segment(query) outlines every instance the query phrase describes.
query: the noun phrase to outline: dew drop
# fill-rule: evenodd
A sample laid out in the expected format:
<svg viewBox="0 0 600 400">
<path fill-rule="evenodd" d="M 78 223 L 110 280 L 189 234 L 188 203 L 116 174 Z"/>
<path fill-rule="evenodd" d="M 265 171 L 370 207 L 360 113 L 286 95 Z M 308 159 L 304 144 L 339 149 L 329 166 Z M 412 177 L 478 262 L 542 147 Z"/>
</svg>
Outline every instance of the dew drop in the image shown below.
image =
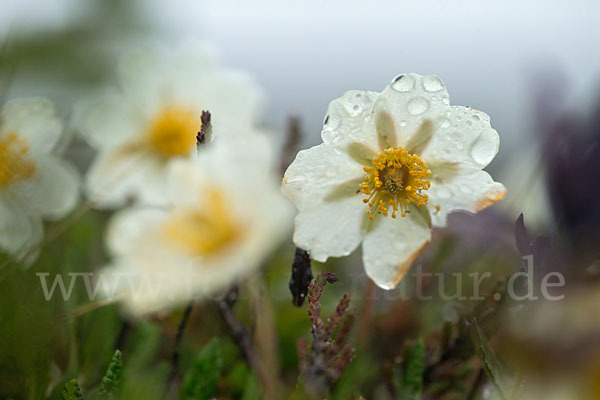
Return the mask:
<svg viewBox="0 0 600 400">
<path fill-rule="evenodd" d="M 439 121 L 440 127 L 445 129 L 449 127 L 450 127 L 451 123 L 450 120 L 446 119 L 447 118 L 443 118 Z"/>
<path fill-rule="evenodd" d="M 421 97 L 415 97 L 408 102 L 407 107 L 409 113 L 413 115 L 418 115 L 423 113 L 427 111 L 429 107 L 429 103 L 425 98 Z"/>
<path fill-rule="evenodd" d="M 404 120 L 402 120 L 399 124 L 399 126 L 403 127 L 407 125 L 407 122 Z"/>
<path fill-rule="evenodd" d="M 445 105 L 449 105 L 449 99 L 447 97 L 443 97 L 442 100 L 442 101 Z"/>
<path fill-rule="evenodd" d="M 487 130 L 482 132 L 478 138 L 471 144 L 470 154 L 473 160 L 478 164 L 484 166 L 488 164 L 494 157 L 497 151 L 498 147 L 498 138 L 496 133 L 492 130 Z"/>
<path fill-rule="evenodd" d="M 414 87 L 415 83 L 415 79 L 412 76 L 408 75 L 398 75 L 392 82 L 391 87 L 395 90 L 399 91 L 400 92 L 407 92 L 411 91 Z"/>
<path fill-rule="evenodd" d="M 441 90 L 445 88 L 441 80 L 437 77 L 433 75 L 428 75 L 423 78 L 423 86 L 426 91 L 431 92 L 436 92 Z"/>
</svg>

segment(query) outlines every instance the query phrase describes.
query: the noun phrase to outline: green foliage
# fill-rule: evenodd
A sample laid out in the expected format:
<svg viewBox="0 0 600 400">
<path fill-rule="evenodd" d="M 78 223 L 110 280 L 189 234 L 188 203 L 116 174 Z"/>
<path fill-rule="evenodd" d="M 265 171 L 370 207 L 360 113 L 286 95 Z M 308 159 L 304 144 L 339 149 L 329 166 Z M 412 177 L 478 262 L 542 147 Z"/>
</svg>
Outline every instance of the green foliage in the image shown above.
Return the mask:
<svg viewBox="0 0 600 400">
<path fill-rule="evenodd" d="M 208 399 L 216 395 L 218 382 L 223 370 L 223 359 L 220 342 L 218 338 L 213 338 L 197 356 L 192 366 L 185 375 L 181 395 L 181 399 L 188 400 L 199 400 Z"/>
<path fill-rule="evenodd" d="M 475 318 L 473 320 L 470 326 L 470 333 L 475 352 L 481 361 L 484 369 L 490 380 L 498 391 L 501 398 L 505 399 L 508 392 L 505 373 L 493 350 L 490 346 L 483 331 Z"/>
<path fill-rule="evenodd" d="M 96 400 L 107 400 L 116 398 L 118 394 L 119 390 L 119 386 L 121 375 L 121 352 L 117 349 L 114 354 L 111 362 L 102 381 L 100 388 L 96 396 Z"/>
<path fill-rule="evenodd" d="M 425 368 L 425 347 L 423 339 L 420 337 L 414 345 L 406 348 L 405 351 L 405 366 L 402 373 L 399 398 L 403 400 L 419 399 L 422 391 L 423 383 L 423 376 Z"/>
<path fill-rule="evenodd" d="M 82 400 L 84 399 L 80 389 L 79 383 L 74 379 L 73 379 L 66 383 L 66 384 L 63 391 L 63 395 L 62 396 L 63 400 Z"/>
</svg>

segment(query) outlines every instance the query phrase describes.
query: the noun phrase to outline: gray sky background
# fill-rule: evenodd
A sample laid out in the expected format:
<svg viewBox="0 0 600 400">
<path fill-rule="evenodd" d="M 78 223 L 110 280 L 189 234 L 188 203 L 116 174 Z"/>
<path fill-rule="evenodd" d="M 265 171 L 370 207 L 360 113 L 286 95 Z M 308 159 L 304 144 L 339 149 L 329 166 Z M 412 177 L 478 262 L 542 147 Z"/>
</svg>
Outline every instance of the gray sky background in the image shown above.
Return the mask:
<svg viewBox="0 0 600 400">
<path fill-rule="evenodd" d="M 452 104 L 473 106 L 490 114 L 493 125 L 501 135 L 501 159 L 506 159 L 515 149 L 522 147 L 531 130 L 532 88 L 546 74 L 555 75 L 566 81 L 570 96 L 566 100 L 570 107 L 585 111 L 600 85 L 599 22 L 600 2 L 589 0 L 554 1 L 550 0 L 520 1 L 513 0 L 495 1 L 473 0 L 323 1 L 307 0 L 296 2 L 271 0 L 249 1 L 212 0 L 203 2 L 191 0 L 139 1 L 139 10 L 156 25 L 155 36 L 167 42 L 184 37 L 199 36 L 213 42 L 220 52 L 225 65 L 245 69 L 257 77 L 268 95 L 268 121 L 282 129 L 287 115 L 299 115 L 309 136 L 306 144 L 316 144 L 328 102 L 348 89 L 380 90 L 396 75 L 403 72 L 432 73 L 442 77 L 448 88 Z M 54 0 L 50 2 L 27 0 L 3 0 L 0 15 L 0 36 L 4 35 L 11 23 L 26 29 L 59 28 L 80 12 L 82 2 L 78 0 Z"/>
</svg>

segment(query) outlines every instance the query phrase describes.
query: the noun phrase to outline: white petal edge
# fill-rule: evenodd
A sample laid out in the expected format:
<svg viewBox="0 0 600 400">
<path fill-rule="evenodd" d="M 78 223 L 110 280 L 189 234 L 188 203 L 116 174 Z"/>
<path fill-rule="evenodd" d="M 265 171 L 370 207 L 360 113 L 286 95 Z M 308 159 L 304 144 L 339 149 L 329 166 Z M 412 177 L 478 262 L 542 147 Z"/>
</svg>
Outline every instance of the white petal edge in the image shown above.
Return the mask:
<svg viewBox="0 0 600 400">
<path fill-rule="evenodd" d="M 324 122 L 321 134 L 322 139 L 325 144 L 341 149 L 345 149 L 349 144 L 355 142 L 362 143 L 373 149 L 377 149 L 377 139 L 372 112 L 374 102 L 380 93 L 363 90 L 350 90 L 345 92 L 342 96 L 330 102 Z"/>
<path fill-rule="evenodd" d="M 36 170 L 34 175 L 28 179 L 17 183 L 11 188 L 11 194 L 29 216 L 36 216 L 56 220 L 62 218 L 75 208 L 78 202 L 80 182 L 79 176 L 75 168 L 63 160 L 50 156 L 41 156 L 36 159 Z"/>
<path fill-rule="evenodd" d="M 375 101 L 373 108 L 376 118 L 379 113 L 387 113 L 394 122 L 398 146 L 405 147 L 410 140 L 418 131 L 424 120 L 436 120 L 449 109 L 449 97 L 444 84 L 439 78 L 433 75 L 421 75 L 413 73 L 399 75 L 385 88 Z"/>
<path fill-rule="evenodd" d="M 48 100 L 44 98 L 26 98 L 22 99 L 15 99 L 6 103 L 2 109 L 0 116 L 0 132 L 3 134 L 13 132 L 27 140 L 30 150 L 29 154 L 34 156 L 50 153 L 56 146 L 60 139 L 63 127 L 61 121 L 55 114 L 55 110 L 53 104 Z"/>
<path fill-rule="evenodd" d="M 353 160 L 345 153 L 326 144 L 322 144 L 306 150 L 300 151 L 285 173 L 282 184 L 282 192 L 293 201 L 300 211 L 310 208 L 321 206 L 324 198 L 345 183 L 362 178 L 365 174 L 361 165 Z M 357 183 L 356 190 L 360 189 Z"/>
<path fill-rule="evenodd" d="M 485 171 L 475 170 L 460 170 L 458 169 L 453 172 L 457 174 L 448 176 L 438 179 L 431 179 L 431 189 L 428 191 L 429 197 L 428 207 L 432 211 L 431 216 L 433 226 L 440 227 L 446 226 L 447 222 L 447 217 L 449 213 L 460 210 L 474 213 L 478 212 L 503 199 L 506 194 L 506 189 L 503 184 L 493 181 L 492 177 Z M 440 206 L 440 210 L 436 211 L 435 206 Z M 451 170 L 445 173 L 451 173 Z"/>
<path fill-rule="evenodd" d="M 406 217 L 401 217 L 394 219 L 386 217 L 370 232 L 365 237 L 363 243 L 363 261 L 366 273 L 379 287 L 388 290 L 392 290 L 405 275 L 414 261 L 431 239 L 431 231 L 427 223 L 418 212 L 414 211 Z"/>
<path fill-rule="evenodd" d="M 467 107 L 451 106 L 445 114 L 441 114 L 433 120 L 436 130 L 430 142 L 421 155 L 422 160 L 430 167 L 445 164 L 452 164 L 460 168 L 482 169 L 492 161 L 499 149 L 499 134 L 490 126 L 490 117 L 483 112 Z"/>
</svg>

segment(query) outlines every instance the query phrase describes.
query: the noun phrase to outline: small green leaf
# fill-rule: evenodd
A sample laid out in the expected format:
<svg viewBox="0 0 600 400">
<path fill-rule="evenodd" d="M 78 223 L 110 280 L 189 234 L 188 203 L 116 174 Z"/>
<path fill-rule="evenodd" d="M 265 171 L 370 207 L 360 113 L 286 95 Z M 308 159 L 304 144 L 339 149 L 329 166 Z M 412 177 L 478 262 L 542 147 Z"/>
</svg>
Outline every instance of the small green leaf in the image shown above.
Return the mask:
<svg viewBox="0 0 600 400">
<path fill-rule="evenodd" d="M 483 331 L 480 327 L 476 319 L 473 319 L 470 326 L 470 333 L 474 348 L 477 355 L 480 359 L 483 365 L 483 367 L 489 378 L 498 391 L 502 399 L 506 399 L 506 393 L 508 393 L 506 383 L 505 374 L 502 367 L 497 358 L 492 348 L 490 347 Z"/>
<path fill-rule="evenodd" d="M 78 380 L 73 379 L 72 380 L 66 383 L 63 392 L 62 396 L 63 400 L 83 400 L 83 396 L 81 392 L 80 387 L 77 381 Z"/>
<path fill-rule="evenodd" d="M 186 400 L 208 399 L 216 396 L 218 381 L 222 373 L 223 365 L 223 360 L 219 338 L 213 338 L 197 356 L 192 366 L 185 375 L 181 395 L 181 399 Z"/>
<path fill-rule="evenodd" d="M 423 376 L 425 368 L 425 347 L 423 339 L 421 337 L 414 345 L 406 350 L 405 359 L 406 357 L 406 364 L 402 376 L 399 398 L 405 400 L 419 399 L 422 390 L 423 382 Z"/>
<path fill-rule="evenodd" d="M 105 400 L 114 399 L 118 397 L 120 379 L 121 375 L 121 352 L 118 350 L 116 350 L 110 363 L 105 375 L 102 379 L 101 385 L 99 390 L 96 396 L 96 400 Z"/>
</svg>

